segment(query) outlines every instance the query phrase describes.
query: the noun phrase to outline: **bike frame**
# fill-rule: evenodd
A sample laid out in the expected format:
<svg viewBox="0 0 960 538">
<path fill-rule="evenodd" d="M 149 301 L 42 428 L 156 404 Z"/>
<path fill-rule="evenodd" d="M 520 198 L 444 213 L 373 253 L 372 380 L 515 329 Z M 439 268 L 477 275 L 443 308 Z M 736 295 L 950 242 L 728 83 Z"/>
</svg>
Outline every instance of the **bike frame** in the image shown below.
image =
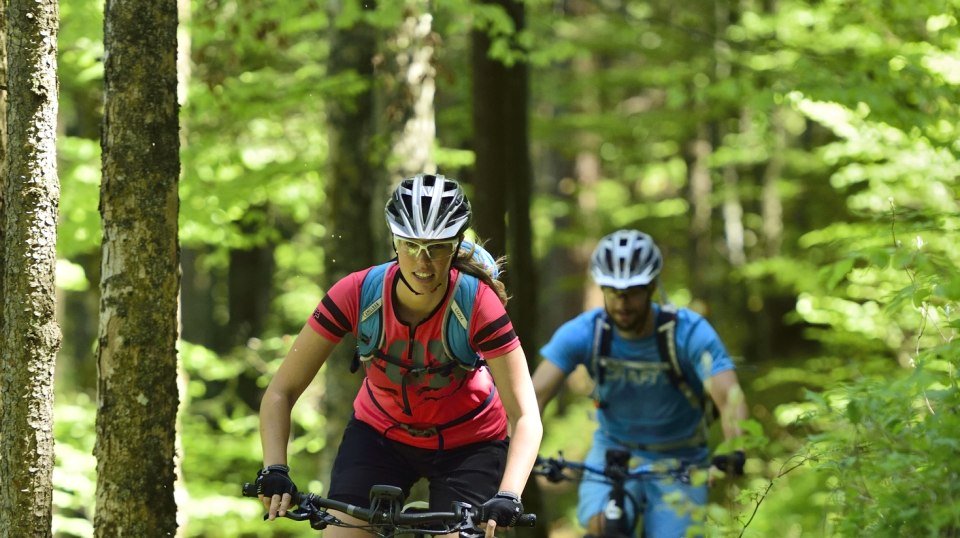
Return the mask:
<svg viewBox="0 0 960 538">
<path fill-rule="evenodd" d="M 689 480 L 689 471 L 696 466 L 684 461 L 674 469 L 657 469 L 657 464 L 649 463 L 630 470 L 629 465 L 631 454 L 628 450 L 609 449 L 605 455 L 605 464 L 602 469 L 585 463 L 566 460 L 562 457 L 545 459 L 539 458 L 533 473 L 545 476 L 552 482 L 577 479 L 563 474 L 564 468 L 603 477 L 612 487 L 608 500 L 601 515 L 603 519 L 602 534 L 595 538 L 627 537 L 633 535 L 638 523 L 642 520 L 643 504 L 628 493 L 625 484 L 630 480 L 639 480 L 672 477 L 681 480 Z M 634 518 L 627 518 L 627 500 L 634 504 Z"/>
</svg>

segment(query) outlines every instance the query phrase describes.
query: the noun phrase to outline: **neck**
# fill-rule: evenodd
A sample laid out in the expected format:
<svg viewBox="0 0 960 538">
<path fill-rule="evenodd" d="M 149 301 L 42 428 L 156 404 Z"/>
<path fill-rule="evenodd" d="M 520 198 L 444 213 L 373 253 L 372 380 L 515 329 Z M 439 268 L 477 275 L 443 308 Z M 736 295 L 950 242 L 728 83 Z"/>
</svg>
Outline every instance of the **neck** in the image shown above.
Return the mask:
<svg viewBox="0 0 960 538">
<path fill-rule="evenodd" d="M 417 324 L 433 312 L 445 296 L 450 279 L 439 285 L 432 291 L 416 294 L 406 285 L 399 283 L 395 286 L 396 298 L 394 307 L 397 315 L 403 321 L 413 325 Z"/>
</svg>

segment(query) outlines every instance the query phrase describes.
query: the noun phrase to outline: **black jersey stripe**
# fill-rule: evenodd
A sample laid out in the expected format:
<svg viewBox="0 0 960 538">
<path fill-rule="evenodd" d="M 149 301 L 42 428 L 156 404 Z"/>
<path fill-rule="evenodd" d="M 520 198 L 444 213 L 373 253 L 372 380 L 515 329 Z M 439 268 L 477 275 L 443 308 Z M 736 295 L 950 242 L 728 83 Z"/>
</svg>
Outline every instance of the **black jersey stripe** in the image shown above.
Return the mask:
<svg viewBox="0 0 960 538">
<path fill-rule="evenodd" d="M 326 295 L 321 301 L 321 303 L 333 316 L 345 332 L 352 332 L 353 328 L 349 320 L 343 313 L 329 295 Z"/>
<path fill-rule="evenodd" d="M 482 342 L 497 331 L 510 323 L 509 315 L 505 314 L 486 325 L 477 332 L 473 338 L 473 342 L 476 344 Z"/>
<path fill-rule="evenodd" d="M 478 347 L 481 351 L 486 352 L 496 349 L 506 344 L 516 338 L 516 333 L 512 328 L 511 330 L 496 338 L 479 344 Z"/>
<path fill-rule="evenodd" d="M 335 323 L 322 313 L 319 307 L 313 312 L 313 317 L 320 325 L 339 338 L 343 336 L 348 332 Z"/>
</svg>

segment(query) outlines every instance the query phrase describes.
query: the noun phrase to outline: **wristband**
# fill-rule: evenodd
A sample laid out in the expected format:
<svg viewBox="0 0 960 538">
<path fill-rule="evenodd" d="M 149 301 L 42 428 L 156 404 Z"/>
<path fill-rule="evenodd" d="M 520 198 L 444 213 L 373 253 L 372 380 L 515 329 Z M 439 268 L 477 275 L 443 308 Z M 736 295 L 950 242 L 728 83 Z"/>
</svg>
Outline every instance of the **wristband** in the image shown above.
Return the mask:
<svg viewBox="0 0 960 538">
<path fill-rule="evenodd" d="M 259 474 L 264 475 L 270 474 L 272 472 L 277 472 L 285 474 L 289 474 L 289 468 L 287 465 L 279 464 L 273 464 L 275 465 L 270 465 L 262 469 Z"/>
</svg>

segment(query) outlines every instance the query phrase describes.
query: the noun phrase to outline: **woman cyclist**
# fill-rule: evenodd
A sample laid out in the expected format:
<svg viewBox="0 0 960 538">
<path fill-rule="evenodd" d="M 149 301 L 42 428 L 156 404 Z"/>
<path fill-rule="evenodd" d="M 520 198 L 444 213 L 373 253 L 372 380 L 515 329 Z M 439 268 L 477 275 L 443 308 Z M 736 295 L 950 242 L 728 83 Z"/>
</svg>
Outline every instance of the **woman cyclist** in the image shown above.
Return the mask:
<svg viewBox="0 0 960 538">
<path fill-rule="evenodd" d="M 258 475 L 258 492 L 271 520 L 287 511 L 296 488 L 286 467 L 291 408 L 344 335 L 350 331 L 357 336 L 366 375 L 332 469 L 328 498 L 366 507 L 371 486 L 382 483 L 402 488 L 406 494 L 420 477 L 429 480 L 430 510 L 449 510 L 453 500 L 481 507 L 488 537 L 496 527 L 512 526 L 523 509 L 519 497 L 534 463 L 543 431 L 526 359 L 505 309 L 506 295 L 501 283 L 491 276 L 490 258 L 473 257 L 476 246 L 461 248 L 471 215 L 470 205 L 458 182 L 443 176 L 421 174 L 401 182 L 385 206 L 386 220 L 392 233 L 396 258 L 390 263 L 352 273 L 332 286 L 306 323 L 262 397 L 260 417 L 264 467 Z M 455 357 L 446 341 L 451 314 L 468 327 L 468 340 L 477 361 Z M 477 283 L 469 312 L 450 304 L 461 291 L 460 280 Z M 372 306 L 364 304 L 365 280 L 378 279 L 383 291 Z M 362 323 L 379 314 L 379 344 L 360 330 Z M 325 531 L 331 537 L 351 536 L 361 531 L 331 527 Z M 344 514 L 337 514 L 342 520 L 362 523 Z"/>
</svg>

